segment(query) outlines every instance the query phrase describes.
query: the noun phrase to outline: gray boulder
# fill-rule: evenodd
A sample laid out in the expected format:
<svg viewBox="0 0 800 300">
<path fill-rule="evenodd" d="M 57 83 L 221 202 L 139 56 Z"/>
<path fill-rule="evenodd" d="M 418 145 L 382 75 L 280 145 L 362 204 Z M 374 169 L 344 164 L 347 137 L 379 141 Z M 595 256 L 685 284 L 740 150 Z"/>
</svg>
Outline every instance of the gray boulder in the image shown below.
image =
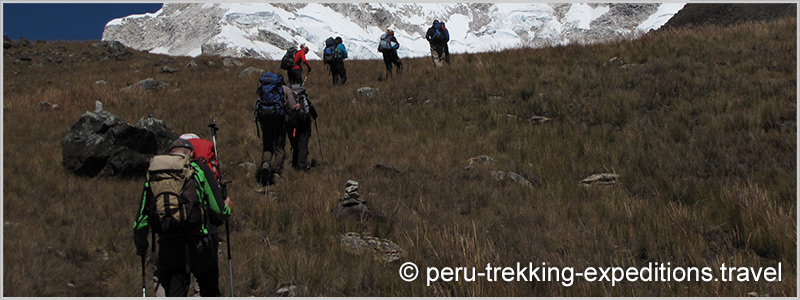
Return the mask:
<svg viewBox="0 0 800 300">
<path fill-rule="evenodd" d="M 355 93 L 356 96 L 371 97 L 375 96 L 379 91 L 378 89 L 370 87 L 363 87 L 358 89 L 357 89 Z"/>
<path fill-rule="evenodd" d="M 107 58 L 117 60 L 124 60 L 131 56 L 132 52 L 119 41 L 104 41 L 94 45 L 96 46 L 104 48 L 108 54 Z"/>
<path fill-rule="evenodd" d="M 173 67 L 168 66 L 164 66 L 163 68 L 162 66 L 162 72 L 165 73 L 174 73 L 178 71 L 178 69 Z"/>
<path fill-rule="evenodd" d="M 264 73 L 266 71 L 265 70 L 258 68 L 253 67 L 249 67 L 245 69 L 238 74 L 239 77 L 248 76 L 246 75 L 255 74 L 260 75 Z"/>
<path fill-rule="evenodd" d="M 223 59 L 223 66 L 226 67 L 233 67 L 244 66 L 245 64 L 235 59 L 228 57 L 227 57 Z"/>
<path fill-rule="evenodd" d="M 192 60 L 188 63 L 187 63 L 186 67 L 189 67 L 194 68 L 198 67 L 198 64 L 194 61 L 196 60 Z"/>
<path fill-rule="evenodd" d="M 158 148 L 157 153 L 165 153 L 168 149 L 171 142 L 179 137 L 179 135 L 166 126 L 163 121 L 155 118 L 151 115 L 143 117 L 137 122 L 136 127 L 142 128 L 151 132 L 155 135 L 157 143 Z"/>
<path fill-rule="evenodd" d="M 62 164 L 65 168 L 78 175 L 92 177 L 126 177 L 143 176 L 149 164 L 149 159 L 159 151 L 159 145 L 166 145 L 170 140 L 161 140 L 167 135 L 163 133 L 157 134 L 150 129 L 132 125 L 106 111 L 85 112 L 61 141 L 62 151 Z M 159 127 L 156 121 L 146 127 L 153 128 Z M 140 121 L 144 124 L 150 121 Z M 164 126 L 164 130 L 170 131 Z"/>
<path fill-rule="evenodd" d="M 385 263 L 391 263 L 399 260 L 404 257 L 404 250 L 397 244 L 387 239 L 382 239 L 353 232 L 349 232 L 340 236 L 339 242 L 350 253 L 362 255 L 365 254 L 372 254 L 378 260 Z"/>
<path fill-rule="evenodd" d="M 170 83 L 156 81 L 155 79 L 151 78 L 147 78 L 134 84 L 124 88 L 120 91 L 128 92 L 136 90 L 143 90 L 147 91 L 166 88 Z"/>
</svg>

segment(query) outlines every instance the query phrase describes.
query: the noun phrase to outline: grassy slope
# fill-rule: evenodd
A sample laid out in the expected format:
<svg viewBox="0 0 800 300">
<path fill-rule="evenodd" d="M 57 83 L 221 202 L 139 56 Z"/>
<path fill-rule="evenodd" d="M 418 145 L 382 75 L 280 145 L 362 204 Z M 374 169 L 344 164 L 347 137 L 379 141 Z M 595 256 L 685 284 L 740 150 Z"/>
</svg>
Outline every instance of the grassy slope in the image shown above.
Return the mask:
<svg viewBox="0 0 800 300">
<path fill-rule="evenodd" d="M 259 161 L 260 142 L 250 119 L 257 76 L 236 76 L 243 67 L 223 68 L 218 57 L 199 57 L 197 69 L 186 68 L 187 57 L 167 64 L 181 69 L 173 74 L 159 72 L 167 57 L 137 53 L 129 60 L 107 62 L 91 43 L 33 43 L 31 47 L 6 49 L 4 57 L 3 172 L 4 296 L 134 296 L 139 293 L 140 265 L 134 253 L 130 229 L 142 180 L 90 179 L 75 177 L 61 167 L 60 139 L 84 111 L 93 109 L 95 100 L 103 101 L 105 109 L 132 123 L 150 113 L 178 132 L 194 132 L 208 138 L 207 119 L 213 113 L 220 127 L 219 148 L 235 205 L 232 239 L 237 296 L 267 296 L 288 282 L 308 287 L 310 295 L 345 296 L 579 296 L 742 296 L 752 291 L 773 296 L 796 296 L 796 23 L 793 19 L 776 23 L 762 23 L 726 28 L 707 27 L 652 34 L 635 41 L 454 56 L 453 65 L 434 71 L 428 58 L 405 59 L 406 73 L 389 81 L 379 80 L 384 66 L 381 61 L 348 61 L 349 85 L 327 91 L 331 81 L 318 61 L 306 85 L 322 117 L 311 141 L 311 157 L 320 160 L 317 137 L 321 137 L 326 164 L 305 175 L 289 170 L 274 196 L 255 194 L 256 183 L 237 164 Z M 721 264 L 753 267 L 783 265 L 783 282 L 701 283 L 603 283 L 578 280 L 569 288 L 557 283 L 449 282 L 426 287 L 423 278 L 409 284 L 397 278 L 399 264 L 383 265 L 367 256 L 352 256 L 329 238 L 347 231 L 361 231 L 395 241 L 406 250 L 406 259 L 420 266 L 511 266 L 520 261 L 563 267 L 641 267 L 655 262 L 717 269 Z M 359 180 L 364 198 L 389 217 L 387 223 L 365 226 L 332 220 L 328 214 L 349 179 Z M 118 89 L 148 77 L 173 83 L 164 91 L 125 94 Z M 583 188 L 577 183 L 589 174 L 614 171 L 622 176 L 615 187 Z M 490 178 L 490 170 L 515 171 L 535 181 L 531 188 Z M 494 165 L 465 170 L 468 158 L 482 154 L 496 158 Z M 554 120 L 538 125 L 506 116 L 545 115 Z M 354 97 L 355 88 L 373 86 L 381 90 L 374 98 Z M 405 171 L 397 176 L 372 167 L 381 160 Z M 277 70 L 277 63 L 244 59 L 248 66 Z M 614 55 L 638 67 L 622 68 L 605 65 Z M 220 258 L 222 294 L 227 294 L 227 263 Z M 40 100 L 61 105 L 58 111 L 38 109 Z M 61 64 L 44 62 L 45 57 L 61 58 Z M 22 51 L 33 60 L 16 61 Z"/>
</svg>

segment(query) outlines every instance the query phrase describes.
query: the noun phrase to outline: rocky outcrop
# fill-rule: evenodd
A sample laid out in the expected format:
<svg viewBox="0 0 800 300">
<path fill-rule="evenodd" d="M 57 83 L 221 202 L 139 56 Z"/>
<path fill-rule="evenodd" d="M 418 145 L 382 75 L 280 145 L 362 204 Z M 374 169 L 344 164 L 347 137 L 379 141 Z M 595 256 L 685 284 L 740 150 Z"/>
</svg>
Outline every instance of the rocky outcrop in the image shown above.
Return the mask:
<svg viewBox="0 0 800 300">
<path fill-rule="evenodd" d="M 367 254 L 371 254 L 378 260 L 385 263 L 395 262 L 404 257 L 404 250 L 397 244 L 387 239 L 378 238 L 353 232 L 349 232 L 340 236 L 339 242 L 349 252 L 360 255 Z"/>
<path fill-rule="evenodd" d="M 143 176 L 146 171 L 150 158 L 171 141 L 168 137 L 177 135 L 164 125 L 161 121 L 150 118 L 142 120 L 135 127 L 107 111 L 85 112 L 61 141 L 62 151 L 62 165 L 70 171 L 78 175 L 92 177 L 122 177 Z"/>
</svg>

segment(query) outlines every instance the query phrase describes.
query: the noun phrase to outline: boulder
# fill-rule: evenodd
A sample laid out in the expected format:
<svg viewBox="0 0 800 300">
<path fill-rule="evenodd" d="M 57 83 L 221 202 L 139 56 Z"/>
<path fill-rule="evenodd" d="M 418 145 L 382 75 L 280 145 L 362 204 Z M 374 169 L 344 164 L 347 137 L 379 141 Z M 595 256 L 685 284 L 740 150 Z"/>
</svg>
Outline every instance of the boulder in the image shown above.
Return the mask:
<svg viewBox="0 0 800 300">
<path fill-rule="evenodd" d="M 134 84 L 124 88 L 120 91 L 127 92 L 138 90 L 144 90 L 146 91 L 158 89 L 162 89 L 168 86 L 170 83 L 156 81 L 155 79 L 151 78 L 147 78 Z"/>
<path fill-rule="evenodd" d="M 92 177 L 124 177 L 143 176 L 149 164 L 150 158 L 159 152 L 159 145 L 164 145 L 170 142 L 169 140 L 159 140 L 159 137 L 164 138 L 164 133 L 157 134 L 150 129 L 158 127 L 158 122 L 153 121 L 147 128 L 132 125 L 106 111 L 85 112 L 61 141 L 62 151 L 62 164 L 65 168 L 78 175 Z M 140 121 L 140 123 L 145 124 L 152 121 Z M 164 130 L 170 130 L 164 126 Z"/>
<path fill-rule="evenodd" d="M 189 63 L 187 63 L 186 67 L 189 67 L 193 68 L 198 67 L 198 65 L 195 61 L 195 60 L 192 59 Z"/>
<path fill-rule="evenodd" d="M 179 135 L 166 126 L 163 121 L 155 118 L 151 115 L 147 116 L 143 117 L 137 122 L 136 127 L 142 128 L 147 130 L 155 134 L 156 139 L 158 147 L 157 153 L 166 153 L 171 142 L 179 137 Z"/>
<path fill-rule="evenodd" d="M 163 68 L 162 66 L 162 73 L 174 73 L 178 71 L 178 69 L 173 67 L 168 66 L 164 66 Z"/>
<path fill-rule="evenodd" d="M 340 243 L 348 252 L 359 255 L 366 254 L 371 254 L 378 260 L 385 263 L 391 263 L 400 260 L 404 255 L 404 250 L 397 244 L 387 239 L 382 239 L 353 232 L 349 232 L 340 236 Z"/>
<path fill-rule="evenodd" d="M 355 95 L 357 96 L 372 97 L 376 95 L 379 91 L 378 89 L 369 87 L 363 87 L 356 90 Z"/>
<path fill-rule="evenodd" d="M 468 165 L 464 167 L 466 170 L 470 170 L 474 168 L 475 166 L 480 165 L 487 165 L 492 164 L 495 162 L 494 158 L 485 155 L 481 155 L 479 156 L 473 157 L 468 159 Z"/>
<path fill-rule="evenodd" d="M 233 67 L 244 66 L 245 64 L 235 59 L 228 57 L 227 57 L 223 59 L 223 66 L 226 67 Z"/>
<path fill-rule="evenodd" d="M 127 59 L 133 53 L 119 41 L 104 41 L 95 45 L 99 47 L 105 48 L 108 54 L 107 58 L 109 59 L 122 60 Z"/>
<path fill-rule="evenodd" d="M 587 177 L 580 181 L 584 186 L 597 185 L 614 185 L 618 181 L 619 175 L 612 173 L 601 173 L 597 174 L 594 174 Z"/>
<path fill-rule="evenodd" d="M 252 67 L 248 67 L 239 73 L 238 76 L 241 77 L 251 74 L 255 74 L 260 75 L 267 71 L 264 70 L 259 68 Z"/>
</svg>

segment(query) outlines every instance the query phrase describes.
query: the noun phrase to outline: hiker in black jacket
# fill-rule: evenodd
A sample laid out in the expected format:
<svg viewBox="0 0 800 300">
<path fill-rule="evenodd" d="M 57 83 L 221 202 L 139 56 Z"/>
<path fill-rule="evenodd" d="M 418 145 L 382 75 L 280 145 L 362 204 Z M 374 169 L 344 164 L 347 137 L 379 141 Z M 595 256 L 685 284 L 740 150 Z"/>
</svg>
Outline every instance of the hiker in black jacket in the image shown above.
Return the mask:
<svg viewBox="0 0 800 300">
<path fill-rule="evenodd" d="M 434 19 L 432 27 L 427 30 L 425 38 L 429 41 L 434 65 L 438 68 L 442 67 L 444 62 L 449 63 L 449 49 L 447 44 L 449 41 L 449 31 L 445 27 L 444 23 Z"/>
<path fill-rule="evenodd" d="M 397 49 L 399 48 L 399 43 L 394 35 L 394 31 L 388 28 L 386 32 L 381 36 L 379 44 L 378 51 L 383 54 L 383 60 L 385 64 L 386 68 L 386 77 L 388 78 L 392 76 L 392 64 L 397 65 L 397 73 L 401 74 L 403 69 L 402 62 L 401 62 L 397 53 Z"/>
</svg>

